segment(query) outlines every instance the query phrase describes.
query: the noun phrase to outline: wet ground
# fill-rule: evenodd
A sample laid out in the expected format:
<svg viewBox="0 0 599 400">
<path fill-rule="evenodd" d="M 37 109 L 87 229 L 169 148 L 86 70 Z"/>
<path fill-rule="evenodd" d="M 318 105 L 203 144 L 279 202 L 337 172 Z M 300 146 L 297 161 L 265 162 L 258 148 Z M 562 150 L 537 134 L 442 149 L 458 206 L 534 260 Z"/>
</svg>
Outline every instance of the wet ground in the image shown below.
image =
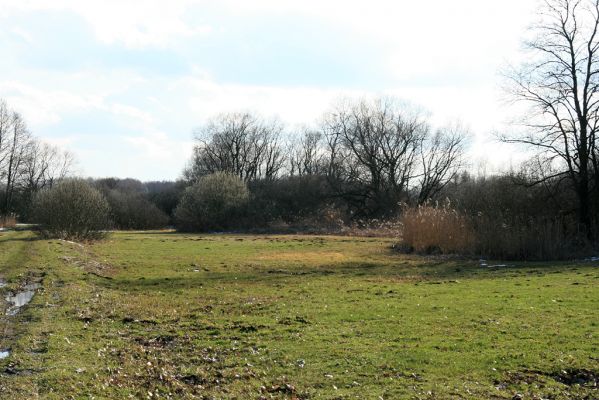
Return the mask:
<svg viewBox="0 0 599 400">
<path fill-rule="evenodd" d="M 13 316 L 17 314 L 23 306 L 27 305 L 32 299 L 35 294 L 35 291 L 40 287 L 40 283 L 32 283 L 24 286 L 22 291 L 18 292 L 14 294 L 9 292 L 5 298 L 6 302 L 10 305 L 6 312 L 6 315 Z"/>
<path fill-rule="evenodd" d="M 18 292 L 8 292 L 4 298 L 5 304 L 5 309 L 4 316 L 11 317 L 17 315 L 21 309 L 29 303 L 35 295 L 37 289 L 41 287 L 40 283 L 35 282 L 24 285 Z M 6 318 L 4 322 L 3 332 L 3 336 L 7 336 L 7 332 L 11 330 L 10 324 L 13 322 Z M 4 348 L 0 348 L 0 360 L 10 356 L 10 349 Z M 6 287 L 7 285 L 6 281 L 0 278 L 0 289 Z"/>
</svg>

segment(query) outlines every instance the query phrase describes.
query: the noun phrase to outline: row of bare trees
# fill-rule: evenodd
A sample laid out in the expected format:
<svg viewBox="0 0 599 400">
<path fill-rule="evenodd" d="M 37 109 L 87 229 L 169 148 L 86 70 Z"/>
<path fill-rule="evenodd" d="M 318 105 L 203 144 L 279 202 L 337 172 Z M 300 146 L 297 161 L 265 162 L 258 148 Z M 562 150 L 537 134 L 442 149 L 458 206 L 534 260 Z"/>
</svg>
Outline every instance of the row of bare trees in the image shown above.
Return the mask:
<svg viewBox="0 0 599 400">
<path fill-rule="evenodd" d="M 31 134 L 21 114 L 10 109 L 6 101 L 0 99 L 0 215 L 8 215 L 22 212 L 35 193 L 43 188 L 51 186 L 58 180 L 66 176 L 72 169 L 74 160 L 71 154 L 41 141 Z"/>
<path fill-rule="evenodd" d="M 184 175 L 191 182 L 202 176 L 221 171 L 232 173 L 248 183 L 259 180 L 271 181 L 283 177 L 325 176 L 331 190 L 331 197 L 342 200 L 354 211 L 361 215 L 383 215 L 393 213 L 402 201 L 424 202 L 436 196 L 464 165 L 464 153 L 468 131 L 459 125 L 434 130 L 425 115 L 390 98 L 380 98 L 374 100 L 342 101 L 326 114 L 317 128 L 306 129 L 297 135 L 286 135 L 283 125 L 277 121 L 268 121 L 256 115 L 247 113 L 235 113 L 218 115 L 197 131 L 193 158 Z"/>
</svg>

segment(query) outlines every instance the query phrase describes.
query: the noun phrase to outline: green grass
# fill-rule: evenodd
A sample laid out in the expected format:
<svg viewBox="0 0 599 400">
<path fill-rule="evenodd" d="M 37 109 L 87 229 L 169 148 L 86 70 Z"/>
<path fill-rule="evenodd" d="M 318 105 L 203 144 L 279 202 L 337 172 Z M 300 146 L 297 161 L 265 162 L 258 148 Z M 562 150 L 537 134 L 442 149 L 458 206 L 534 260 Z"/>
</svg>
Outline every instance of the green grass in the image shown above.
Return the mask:
<svg viewBox="0 0 599 400">
<path fill-rule="evenodd" d="M 592 386 L 599 372 L 599 267 L 588 263 L 520 264 L 508 268 L 486 269 L 471 261 L 444 260 L 400 255 L 391 250 L 393 239 L 301 236 L 202 235 L 151 232 L 115 233 L 106 241 L 82 247 L 67 242 L 38 240 L 28 231 L 0 235 L 0 275 L 10 284 L 3 292 L 42 278 L 42 286 L 30 305 L 14 318 L 2 317 L 4 333 L 0 346 L 12 348 L 11 357 L 0 361 L 0 399 L 128 398 L 202 398 L 395 399 L 400 398 L 510 399 L 518 392 L 526 398 L 597 398 L 597 387 Z"/>
</svg>

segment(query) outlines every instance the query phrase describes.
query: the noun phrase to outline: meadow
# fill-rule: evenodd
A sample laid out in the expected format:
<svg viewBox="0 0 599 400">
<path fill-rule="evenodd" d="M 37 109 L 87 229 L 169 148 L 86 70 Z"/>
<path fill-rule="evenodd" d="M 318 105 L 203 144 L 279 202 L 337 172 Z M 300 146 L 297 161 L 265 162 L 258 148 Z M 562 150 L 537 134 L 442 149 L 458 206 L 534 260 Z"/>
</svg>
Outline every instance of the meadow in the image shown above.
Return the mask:
<svg viewBox="0 0 599 400">
<path fill-rule="evenodd" d="M 162 232 L 116 232 L 103 241 L 83 245 L 66 241 L 38 239 L 31 231 L 0 232 L 0 276 L 6 284 L 0 290 L 2 299 L 31 283 L 41 284 L 32 301 L 13 316 L 2 313 L 0 347 L 11 354 L 0 361 L 0 399 L 119 399 L 123 398 L 248 399 L 599 399 L 599 265 L 589 261 L 502 264 L 457 258 L 402 255 L 392 248 L 396 239 L 336 236 L 211 234 L 203 235 Z"/>
</svg>

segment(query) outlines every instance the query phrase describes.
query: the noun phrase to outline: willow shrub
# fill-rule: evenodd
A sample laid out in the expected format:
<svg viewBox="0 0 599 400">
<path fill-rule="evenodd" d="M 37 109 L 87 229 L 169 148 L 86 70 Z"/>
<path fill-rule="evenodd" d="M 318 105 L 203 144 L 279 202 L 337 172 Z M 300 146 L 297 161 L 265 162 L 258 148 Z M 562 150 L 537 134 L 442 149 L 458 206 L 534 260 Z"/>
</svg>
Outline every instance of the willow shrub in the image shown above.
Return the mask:
<svg viewBox="0 0 599 400">
<path fill-rule="evenodd" d="M 83 241 L 101 239 L 106 235 L 106 230 L 110 228 L 109 209 L 108 202 L 100 192 L 85 181 L 80 179 L 70 179 L 61 182 L 48 189 L 40 191 L 35 197 L 33 203 L 33 214 L 35 222 L 39 224 L 39 231 L 43 237 Z"/>
<path fill-rule="evenodd" d="M 207 231 L 226 230 L 239 226 L 241 220 L 244 216 L 249 198 L 249 191 L 246 184 L 237 176 L 222 172 L 218 172 L 213 174 L 201 177 L 197 182 L 185 190 L 175 211 L 175 216 L 178 229 L 185 231 Z"/>
</svg>

